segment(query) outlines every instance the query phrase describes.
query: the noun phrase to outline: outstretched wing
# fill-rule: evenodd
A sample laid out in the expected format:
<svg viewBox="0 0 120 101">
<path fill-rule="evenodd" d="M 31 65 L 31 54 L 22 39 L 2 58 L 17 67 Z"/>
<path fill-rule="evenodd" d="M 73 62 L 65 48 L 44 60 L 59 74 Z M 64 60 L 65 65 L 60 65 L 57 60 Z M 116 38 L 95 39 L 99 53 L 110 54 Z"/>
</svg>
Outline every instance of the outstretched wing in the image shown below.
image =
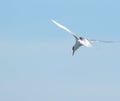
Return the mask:
<svg viewBox="0 0 120 101">
<path fill-rule="evenodd" d="M 89 41 L 93 42 L 97 42 L 110 43 L 120 43 L 120 41 L 116 41 L 104 40 L 89 40 Z"/>
<path fill-rule="evenodd" d="M 75 38 L 76 39 L 78 40 L 79 38 L 80 37 L 73 32 L 64 26 L 52 19 L 50 20 L 59 27 L 72 34 Z"/>
</svg>

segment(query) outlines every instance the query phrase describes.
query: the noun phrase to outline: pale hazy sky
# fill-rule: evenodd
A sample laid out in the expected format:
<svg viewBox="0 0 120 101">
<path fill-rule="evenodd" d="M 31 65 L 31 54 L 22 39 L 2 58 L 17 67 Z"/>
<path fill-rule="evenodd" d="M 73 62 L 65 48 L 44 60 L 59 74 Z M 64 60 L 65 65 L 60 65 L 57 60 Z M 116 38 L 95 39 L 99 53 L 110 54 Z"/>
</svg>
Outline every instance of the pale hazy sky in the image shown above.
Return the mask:
<svg viewBox="0 0 120 101">
<path fill-rule="evenodd" d="M 81 47 L 75 54 L 75 56 L 72 56 L 72 47 L 74 44 L 74 38 L 68 33 L 59 28 L 53 24 L 50 20 L 51 18 L 61 23 L 80 35 L 91 39 L 116 40 L 120 40 L 120 0 L 55 0 L 1 0 L 0 3 L 0 68 L 0 101 L 120 101 L 120 44 L 117 43 L 113 44 L 109 44 L 97 43 L 92 45 L 95 47 L 91 48 Z"/>
</svg>

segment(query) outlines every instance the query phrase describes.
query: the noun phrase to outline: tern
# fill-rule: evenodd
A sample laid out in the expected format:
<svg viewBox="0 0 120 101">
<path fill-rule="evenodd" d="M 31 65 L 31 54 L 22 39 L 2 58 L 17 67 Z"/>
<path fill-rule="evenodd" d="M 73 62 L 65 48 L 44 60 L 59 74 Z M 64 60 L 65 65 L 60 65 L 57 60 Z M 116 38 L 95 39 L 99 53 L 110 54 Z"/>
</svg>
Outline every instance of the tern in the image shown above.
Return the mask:
<svg viewBox="0 0 120 101">
<path fill-rule="evenodd" d="M 115 41 L 110 41 L 96 40 L 90 40 L 86 38 L 79 36 L 77 34 L 70 30 L 66 27 L 56 21 L 52 19 L 51 20 L 52 22 L 59 27 L 68 32 L 72 35 L 74 36 L 72 37 L 74 37 L 76 41 L 73 47 L 72 46 L 72 51 L 73 51 L 72 55 L 74 55 L 75 52 L 78 48 L 79 50 L 79 47 L 83 46 L 88 47 L 92 47 L 92 44 L 90 43 L 94 42 L 98 42 L 111 43 Z"/>
</svg>

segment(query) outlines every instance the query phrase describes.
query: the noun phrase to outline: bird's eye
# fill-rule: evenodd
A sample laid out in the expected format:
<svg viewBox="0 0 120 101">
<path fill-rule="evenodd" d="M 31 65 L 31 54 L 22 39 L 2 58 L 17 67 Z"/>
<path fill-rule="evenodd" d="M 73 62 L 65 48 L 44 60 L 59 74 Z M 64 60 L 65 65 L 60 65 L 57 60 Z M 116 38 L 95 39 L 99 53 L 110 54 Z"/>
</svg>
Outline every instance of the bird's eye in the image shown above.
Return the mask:
<svg viewBox="0 0 120 101">
<path fill-rule="evenodd" d="M 74 50 L 74 47 L 72 47 L 72 50 Z"/>
</svg>

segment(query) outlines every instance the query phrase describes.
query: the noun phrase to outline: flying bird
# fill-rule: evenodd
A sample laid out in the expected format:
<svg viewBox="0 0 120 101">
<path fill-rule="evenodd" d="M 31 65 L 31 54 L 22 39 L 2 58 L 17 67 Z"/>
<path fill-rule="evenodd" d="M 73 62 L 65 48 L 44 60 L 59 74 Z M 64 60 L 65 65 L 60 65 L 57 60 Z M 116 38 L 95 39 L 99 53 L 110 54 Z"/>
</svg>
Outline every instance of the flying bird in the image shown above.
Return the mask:
<svg viewBox="0 0 120 101">
<path fill-rule="evenodd" d="M 59 27 L 68 32 L 72 35 L 74 36 L 72 37 L 74 37 L 76 41 L 73 47 L 72 46 L 72 51 L 73 51 L 72 55 L 74 55 L 75 51 L 80 47 L 83 46 L 88 47 L 92 47 L 92 44 L 90 43 L 94 42 L 98 42 L 111 43 L 116 41 L 110 41 L 96 40 L 88 40 L 88 39 L 77 35 L 77 34 L 70 30 L 66 27 L 56 21 L 52 19 L 51 20 L 52 22 Z"/>
</svg>

